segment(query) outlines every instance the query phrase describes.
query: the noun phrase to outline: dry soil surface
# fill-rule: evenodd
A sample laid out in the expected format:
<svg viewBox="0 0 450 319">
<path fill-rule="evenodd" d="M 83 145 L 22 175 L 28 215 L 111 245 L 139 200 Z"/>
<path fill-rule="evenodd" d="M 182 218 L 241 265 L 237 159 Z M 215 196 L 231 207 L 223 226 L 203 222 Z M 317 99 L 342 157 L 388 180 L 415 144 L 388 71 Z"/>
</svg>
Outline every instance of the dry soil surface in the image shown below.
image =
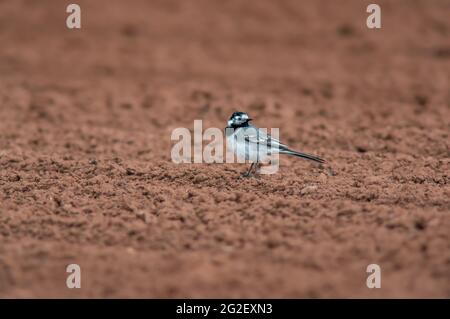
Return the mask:
<svg viewBox="0 0 450 319">
<path fill-rule="evenodd" d="M 79 1 L 82 11 L 82 30 L 69 30 L 65 25 L 67 1 L 0 1 L 0 297 L 450 297 L 450 190 L 449 186 L 450 140 L 450 1 L 378 1 L 382 9 L 382 29 L 372 31 L 366 27 L 368 1 L 209 1 Z M 179 127 L 193 128 L 194 119 L 203 119 L 203 127 L 224 127 L 231 112 L 238 110 L 249 112 L 259 127 L 279 127 L 282 140 L 296 149 L 322 156 L 328 161 L 323 167 L 293 158 L 283 158 L 278 174 L 244 179 L 237 178 L 247 167 L 239 164 L 173 164 L 170 159 L 172 129 Z M 82 289 L 66 288 L 67 264 L 80 264 L 82 272 Z M 382 289 L 367 289 L 367 265 L 381 265 Z"/>
</svg>

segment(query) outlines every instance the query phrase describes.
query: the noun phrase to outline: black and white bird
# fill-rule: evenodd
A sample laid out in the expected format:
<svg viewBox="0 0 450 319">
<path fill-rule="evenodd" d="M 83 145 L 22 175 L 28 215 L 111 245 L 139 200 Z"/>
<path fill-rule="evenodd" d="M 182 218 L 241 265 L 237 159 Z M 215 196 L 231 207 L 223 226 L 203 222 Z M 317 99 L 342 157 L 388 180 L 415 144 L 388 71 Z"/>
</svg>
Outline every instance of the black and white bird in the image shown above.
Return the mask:
<svg viewBox="0 0 450 319">
<path fill-rule="evenodd" d="M 257 171 L 260 166 L 270 160 L 271 154 L 275 153 L 291 155 L 315 162 L 320 163 L 325 163 L 323 159 L 316 156 L 291 150 L 284 144 L 269 135 L 266 130 L 258 128 L 250 124 L 251 119 L 246 112 L 234 112 L 229 119 L 225 130 L 226 134 L 227 144 L 236 155 L 239 162 L 250 162 L 251 166 L 243 176 L 250 176 Z"/>
</svg>

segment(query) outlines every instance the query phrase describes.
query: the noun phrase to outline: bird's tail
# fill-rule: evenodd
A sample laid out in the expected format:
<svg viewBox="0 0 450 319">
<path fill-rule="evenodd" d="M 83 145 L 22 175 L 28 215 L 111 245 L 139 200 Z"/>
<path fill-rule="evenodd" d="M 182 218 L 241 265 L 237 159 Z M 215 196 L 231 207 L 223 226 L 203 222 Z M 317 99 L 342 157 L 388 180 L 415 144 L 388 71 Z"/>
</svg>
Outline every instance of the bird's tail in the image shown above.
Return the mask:
<svg viewBox="0 0 450 319">
<path fill-rule="evenodd" d="M 320 163 L 325 163 L 325 160 L 319 157 L 312 155 L 304 153 L 294 151 L 289 149 L 284 149 L 286 150 L 281 150 L 280 153 L 284 153 L 284 154 L 296 156 L 301 158 L 309 160 Z"/>
</svg>

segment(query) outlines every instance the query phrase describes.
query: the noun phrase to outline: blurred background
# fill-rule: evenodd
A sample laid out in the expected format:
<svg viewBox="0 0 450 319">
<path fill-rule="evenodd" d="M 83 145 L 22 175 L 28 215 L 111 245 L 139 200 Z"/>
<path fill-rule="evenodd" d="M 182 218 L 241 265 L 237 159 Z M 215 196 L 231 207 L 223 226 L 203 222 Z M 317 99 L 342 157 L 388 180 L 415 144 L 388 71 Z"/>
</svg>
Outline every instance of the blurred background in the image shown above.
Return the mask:
<svg viewBox="0 0 450 319">
<path fill-rule="evenodd" d="M 196 0 L 106 1 L 75 1 L 81 8 L 81 30 L 66 28 L 68 1 L 0 1 L 0 249 L 0 297 L 450 297 L 449 153 L 450 101 L 450 0 L 411 0 L 379 1 L 382 29 L 367 29 L 367 7 L 372 1 L 293 0 L 229 1 Z M 227 118 L 236 110 L 248 112 L 259 127 L 280 127 L 280 138 L 295 149 L 317 154 L 329 161 L 325 169 L 291 159 L 283 159 L 279 174 L 259 179 L 236 180 L 245 167 L 233 165 L 176 165 L 170 162 L 170 133 L 177 127 L 193 128 L 193 119 L 203 119 L 203 127 L 225 127 Z M 82 289 L 67 289 L 65 266 L 73 262 L 82 266 Z M 382 270 L 382 289 L 368 289 L 365 284 L 367 264 L 378 263 Z"/>
</svg>

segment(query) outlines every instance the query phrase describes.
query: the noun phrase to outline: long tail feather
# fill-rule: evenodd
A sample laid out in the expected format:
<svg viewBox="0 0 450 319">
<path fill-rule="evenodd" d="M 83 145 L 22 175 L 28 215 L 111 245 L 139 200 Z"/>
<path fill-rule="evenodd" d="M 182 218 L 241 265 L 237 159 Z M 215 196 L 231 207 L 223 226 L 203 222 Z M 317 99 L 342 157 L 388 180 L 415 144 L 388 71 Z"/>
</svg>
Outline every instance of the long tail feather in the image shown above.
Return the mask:
<svg viewBox="0 0 450 319">
<path fill-rule="evenodd" d="M 301 158 L 313 161 L 320 163 L 325 163 L 325 160 L 319 157 L 312 155 L 304 153 L 294 151 L 287 149 L 285 150 L 283 150 L 279 153 L 296 156 Z"/>
</svg>

